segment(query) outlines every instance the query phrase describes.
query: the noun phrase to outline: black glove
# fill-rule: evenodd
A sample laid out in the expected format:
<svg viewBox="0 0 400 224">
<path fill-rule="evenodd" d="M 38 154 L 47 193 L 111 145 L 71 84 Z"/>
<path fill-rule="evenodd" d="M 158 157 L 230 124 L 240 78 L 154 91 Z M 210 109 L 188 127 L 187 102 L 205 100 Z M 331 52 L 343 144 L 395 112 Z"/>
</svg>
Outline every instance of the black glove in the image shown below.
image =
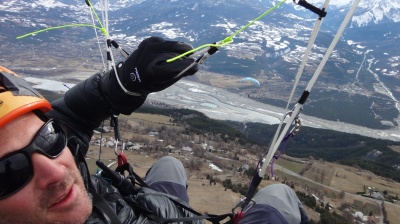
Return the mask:
<svg viewBox="0 0 400 224">
<path fill-rule="evenodd" d="M 168 63 L 165 61 L 193 49 L 191 45 L 182 42 L 172 41 L 168 41 L 158 37 L 151 37 L 141 42 L 137 49 L 131 54 L 125 62 L 117 65 L 118 76 L 125 88 L 131 92 L 138 93 L 144 95 L 154 92 L 162 91 L 176 82 L 182 77 L 195 74 L 197 72 L 198 68 L 197 64 L 184 73 L 181 77 L 176 77 L 179 73 L 193 63 L 196 60 L 187 56 Z"/>
</svg>

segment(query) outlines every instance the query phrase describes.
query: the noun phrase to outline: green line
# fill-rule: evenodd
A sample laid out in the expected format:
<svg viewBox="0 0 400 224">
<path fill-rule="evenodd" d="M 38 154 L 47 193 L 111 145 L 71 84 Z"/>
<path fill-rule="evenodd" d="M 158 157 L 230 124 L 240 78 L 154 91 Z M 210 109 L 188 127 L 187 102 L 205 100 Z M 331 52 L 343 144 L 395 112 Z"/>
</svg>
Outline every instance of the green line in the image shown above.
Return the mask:
<svg viewBox="0 0 400 224">
<path fill-rule="evenodd" d="M 242 31 L 247 28 L 255 22 L 259 20 L 263 17 L 265 16 L 277 8 L 285 2 L 287 0 L 283 0 L 276 5 L 265 12 L 253 20 L 230 36 L 227 38 L 232 38 Z"/>
<path fill-rule="evenodd" d="M 239 33 L 243 31 L 243 30 L 247 28 L 255 22 L 259 20 L 277 8 L 285 2 L 287 1 L 285 0 L 280 1 L 278 4 L 266 11 L 262 14 L 247 24 L 231 35 L 227 37 L 223 40 L 216 43 L 221 43 L 219 44 L 208 44 L 202 45 L 196 48 L 177 56 L 173 58 L 167 60 L 167 62 L 172 62 L 189 54 L 191 54 L 197 51 L 206 47 L 221 47 L 228 44 L 233 42 L 233 38 Z"/>
<path fill-rule="evenodd" d="M 167 62 L 171 62 L 176 60 L 185 56 L 193 53 L 207 47 L 221 47 L 230 43 L 234 41 L 232 39 L 228 40 L 225 39 L 224 42 L 225 40 L 227 41 L 226 42 L 219 44 L 208 44 L 202 45 L 196 48 L 186 52 L 173 58 L 167 60 Z"/>
<path fill-rule="evenodd" d="M 94 14 L 96 18 L 98 23 L 100 24 L 101 28 L 101 29 L 103 33 L 107 38 L 108 34 L 105 28 L 104 28 L 102 23 L 101 22 L 101 21 L 98 16 L 91 3 L 90 0 L 86 1 L 89 3 L 90 7 L 90 8 Z"/>
<path fill-rule="evenodd" d="M 173 58 L 167 60 L 167 62 L 172 62 L 178 59 L 207 47 L 218 47 L 216 48 L 222 47 L 228 44 L 233 42 L 233 38 L 239 33 L 274 10 L 284 3 L 287 0 L 282 0 L 282 1 L 259 16 L 241 28 L 231 35 L 227 37 L 221 41 L 217 42 L 217 44 L 208 44 L 202 45 L 196 48 L 186 52 Z M 94 25 L 88 24 L 71 24 L 60 26 L 51 27 L 44 29 L 36 31 L 20 36 L 19 36 L 15 39 L 19 39 L 23 38 L 40 33 L 51 30 L 64 28 L 71 27 L 92 27 L 98 29 L 106 36 L 108 36 L 108 34 L 106 30 L 103 26 L 101 22 L 90 1 L 87 1 L 97 20 L 97 21 L 100 25 L 100 27 Z"/>
<path fill-rule="evenodd" d="M 103 28 L 99 27 L 89 24 L 69 24 L 67 25 L 51 27 L 44 29 L 39 30 L 23 35 L 16 37 L 16 39 L 19 39 L 24 38 L 28 36 L 34 35 L 40 33 L 51 30 L 64 28 L 71 27 L 92 27 L 100 30 L 104 33 Z"/>
<path fill-rule="evenodd" d="M 97 29 L 98 29 L 106 36 L 108 36 L 108 34 L 106 30 L 103 26 L 101 22 L 90 1 L 88 1 L 89 4 L 91 9 L 93 12 L 97 20 L 97 21 L 100 25 L 100 27 L 94 25 L 88 24 L 70 24 L 66 25 L 58 26 L 51 27 L 35 31 L 24 35 L 18 36 L 17 35 L 16 39 L 21 39 L 26 37 L 29 36 L 35 35 L 39 33 L 45 32 L 50 30 L 59 29 L 70 27 L 91 27 Z"/>
</svg>

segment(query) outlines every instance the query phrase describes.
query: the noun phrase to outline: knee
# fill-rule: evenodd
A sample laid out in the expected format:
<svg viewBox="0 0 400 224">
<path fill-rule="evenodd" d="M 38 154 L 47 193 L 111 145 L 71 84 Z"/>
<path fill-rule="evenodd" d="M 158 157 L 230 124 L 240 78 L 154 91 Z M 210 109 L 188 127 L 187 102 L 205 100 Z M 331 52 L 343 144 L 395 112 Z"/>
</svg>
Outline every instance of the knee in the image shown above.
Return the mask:
<svg viewBox="0 0 400 224">
<path fill-rule="evenodd" d="M 156 162 L 157 166 L 159 166 L 163 168 L 169 169 L 180 170 L 184 170 L 184 166 L 183 166 L 182 162 L 175 158 L 171 156 L 165 156 L 161 158 Z"/>
<path fill-rule="evenodd" d="M 274 195 L 278 193 L 280 194 L 284 193 L 282 194 L 290 193 L 294 192 L 290 187 L 285 184 L 278 183 L 276 184 L 269 185 L 263 188 L 259 191 L 261 194 L 272 195 Z"/>
<path fill-rule="evenodd" d="M 165 156 L 161 158 L 157 161 L 164 162 L 175 164 L 182 164 L 179 160 L 171 156 Z"/>
<path fill-rule="evenodd" d="M 182 163 L 177 159 L 171 156 L 166 156 L 161 158 L 147 171 L 145 180 L 149 185 L 155 182 L 163 181 L 167 181 L 176 182 L 182 184 L 186 187 L 186 178 L 187 180 L 186 172 Z"/>
<path fill-rule="evenodd" d="M 275 183 L 277 184 L 272 184 L 265 187 L 263 188 L 272 189 L 283 189 L 292 191 L 292 190 L 288 185 L 280 183 Z"/>
<path fill-rule="evenodd" d="M 273 184 L 263 188 L 256 194 L 254 198 L 256 205 L 261 206 L 267 207 L 269 206 L 277 210 L 284 218 L 289 223 L 299 223 L 302 219 L 302 214 L 300 214 L 300 209 L 302 206 L 295 192 L 288 186 L 284 184 Z"/>
</svg>

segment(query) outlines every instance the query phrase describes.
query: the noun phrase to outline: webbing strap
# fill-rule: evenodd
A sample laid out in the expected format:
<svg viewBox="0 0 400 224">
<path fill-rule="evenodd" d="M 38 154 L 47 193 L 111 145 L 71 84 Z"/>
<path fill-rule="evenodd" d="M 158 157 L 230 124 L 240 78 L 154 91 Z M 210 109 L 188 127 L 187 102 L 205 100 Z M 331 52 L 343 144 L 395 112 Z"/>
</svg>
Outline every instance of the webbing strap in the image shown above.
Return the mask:
<svg viewBox="0 0 400 224">
<path fill-rule="evenodd" d="M 196 216 L 188 217 L 170 218 L 166 218 L 160 217 L 158 216 L 148 209 L 140 205 L 130 197 L 124 197 L 125 199 L 128 203 L 134 210 L 139 211 L 147 217 L 161 224 L 184 222 L 200 220 L 206 219 L 214 224 L 218 224 L 223 220 L 227 218 L 233 219 L 233 215 L 232 213 L 228 213 L 220 215 L 206 214 L 204 215 L 198 212 L 176 200 L 170 197 L 166 197 L 169 199 L 176 205 L 181 208 L 185 209 L 190 212 L 194 214 Z"/>
<path fill-rule="evenodd" d="M 107 219 L 108 223 L 118 224 L 122 224 L 121 220 L 119 218 L 111 208 L 108 203 L 107 203 L 103 197 L 93 190 L 91 188 L 90 192 L 93 196 L 93 206 L 100 210 L 101 214 L 103 214 L 105 219 Z"/>
<path fill-rule="evenodd" d="M 232 215 L 231 213 L 220 215 L 211 215 L 213 214 L 202 215 L 196 211 L 171 198 L 167 197 L 179 207 L 181 207 L 191 212 L 197 216 L 188 217 L 170 218 L 166 218 L 160 217 L 155 214 L 151 211 L 144 207 L 140 205 L 135 201 L 131 198 L 127 197 L 125 199 L 134 210 L 139 211 L 143 214 L 150 219 L 159 223 L 162 224 L 174 223 L 183 222 L 193 221 L 206 219 L 214 224 L 218 224 L 223 220 L 228 217 L 232 219 Z"/>
<path fill-rule="evenodd" d="M 320 9 L 308 3 L 307 1 L 303 0 L 299 0 L 297 3 L 297 4 L 302 6 L 311 11 L 315 13 L 320 17 L 325 17 L 327 13 L 327 12 L 324 11 L 324 9 Z M 295 1 L 294 1 L 295 3 L 297 2 Z"/>
<path fill-rule="evenodd" d="M 310 92 L 321 72 L 327 61 L 334 49 L 352 16 L 360 0 L 354 0 L 352 5 L 346 16 L 338 30 L 334 38 L 321 61 L 314 74 L 311 78 L 301 98 L 301 102 L 304 103 L 306 100 Z M 288 131 L 290 126 L 298 116 L 303 106 L 301 103 L 297 103 L 294 108 L 291 115 L 279 137 L 275 142 L 275 144 L 271 144 L 270 148 L 268 149 L 267 153 L 264 157 L 264 162 L 260 171 L 259 172 L 259 176 L 264 176 L 266 169 L 270 162 L 278 147 L 285 135 Z"/>
<path fill-rule="evenodd" d="M 165 223 L 173 223 L 179 221 L 186 221 L 200 220 L 205 219 L 213 223 L 213 224 L 217 224 L 221 221 L 228 217 L 232 220 L 233 219 L 233 215 L 232 213 L 228 213 L 220 215 L 209 214 L 203 215 L 202 214 L 187 206 L 172 198 L 168 197 L 172 202 L 178 206 L 187 210 L 191 212 L 197 216 L 191 217 L 179 218 L 171 219 L 167 219 Z"/>
<path fill-rule="evenodd" d="M 285 110 L 286 111 L 288 111 L 288 109 L 291 103 L 297 87 L 299 82 L 302 75 L 310 54 L 315 41 L 322 23 L 323 17 L 318 17 L 314 25 L 314 27 L 308 42 L 306 50 L 303 57 L 302 61 L 295 77 L 295 81 L 293 85 L 293 87 L 289 96 Z M 280 132 L 284 122 L 285 117 L 283 117 L 277 128 L 272 141 L 271 140 L 271 145 L 275 144 Z M 323 12 L 328 7 L 330 0 L 325 0 L 324 4 L 323 4 L 322 8 Z"/>
<path fill-rule="evenodd" d="M 256 192 L 257 188 L 262 180 L 263 177 L 259 175 L 258 170 L 260 168 L 261 162 L 260 160 L 260 162 L 257 166 L 257 169 L 255 169 L 252 179 L 250 183 L 250 185 L 245 197 L 245 200 L 242 206 L 242 209 L 250 203 L 250 201 Z"/>
</svg>

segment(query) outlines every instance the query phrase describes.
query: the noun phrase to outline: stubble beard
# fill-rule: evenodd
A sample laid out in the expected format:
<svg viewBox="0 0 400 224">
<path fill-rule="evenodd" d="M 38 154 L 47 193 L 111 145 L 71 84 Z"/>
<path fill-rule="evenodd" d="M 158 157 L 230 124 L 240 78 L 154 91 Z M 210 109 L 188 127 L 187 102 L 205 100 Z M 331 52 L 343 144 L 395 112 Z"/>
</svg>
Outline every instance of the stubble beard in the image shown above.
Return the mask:
<svg viewBox="0 0 400 224">
<path fill-rule="evenodd" d="M 41 224 L 48 223 L 71 224 L 84 223 L 90 215 L 90 211 L 92 210 L 92 202 L 83 184 L 77 184 L 79 191 L 85 193 L 79 196 L 77 200 L 72 207 L 73 208 L 79 207 L 80 208 L 86 208 L 87 211 L 83 210 L 77 210 L 83 214 L 76 214 L 76 213 L 68 215 L 68 219 L 64 220 L 49 220 L 47 216 L 47 210 L 50 205 L 51 201 L 61 193 L 59 192 L 65 192 L 70 185 L 77 182 L 82 183 L 82 178 L 79 174 L 69 170 L 62 182 L 55 185 L 51 186 L 38 197 L 39 201 L 34 211 L 34 214 L 29 215 L 25 213 L 17 216 L 10 217 L 0 211 L 0 224 L 7 224 L 11 223 L 16 224 Z M 25 211 L 21 211 L 22 213 Z M 66 213 L 69 211 L 65 211 Z"/>
</svg>

